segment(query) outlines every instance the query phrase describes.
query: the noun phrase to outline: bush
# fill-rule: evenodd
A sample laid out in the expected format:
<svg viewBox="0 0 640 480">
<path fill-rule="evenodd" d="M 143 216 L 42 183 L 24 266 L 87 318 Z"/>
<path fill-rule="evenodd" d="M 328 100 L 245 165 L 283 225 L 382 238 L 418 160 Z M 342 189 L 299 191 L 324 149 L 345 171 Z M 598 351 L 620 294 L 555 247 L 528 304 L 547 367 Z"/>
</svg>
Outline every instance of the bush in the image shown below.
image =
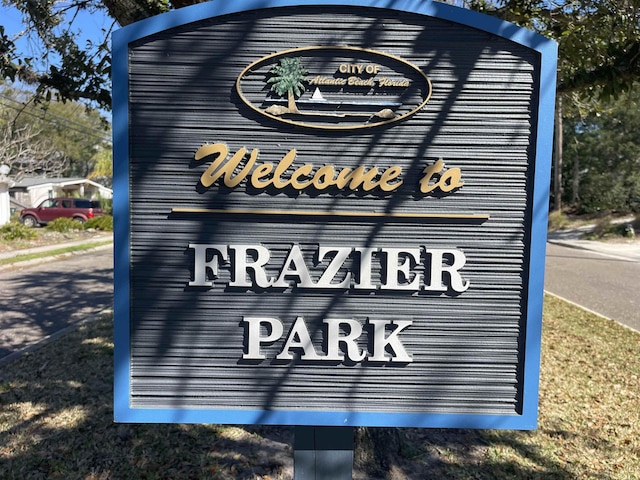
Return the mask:
<svg viewBox="0 0 640 480">
<path fill-rule="evenodd" d="M 96 217 L 90 219 L 84 223 L 84 229 L 92 229 L 104 231 L 113 231 L 113 217 L 110 215 L 104 215 Z"/>
<path fill-rule="evenodd" d="M 569 226 L 570 222 L 566 215 L 560 211 L 553 211 L 549 213 L 548 220 L 548 230 L 553 231 L 560 230 Z"/>
<path fill-rule="evenodd" d="M 580 187 L 580 210 L 585 213 L 595 213 L 604 211 L 615 212 L 619 214 L 631 213 L 640 210 L 640 177 L 636 178 L 630 178 L 624 181 L 617 178 L 612 178 L 608 172 L 604 173 L 593 174 L 581 180 Z"/>
<path fill-rule="evenodd" d="M 37 235 L 35 231 L 31 228 L 27 227 L 21 223 L 12 221 L 0 227 L 0 237 L 5 240 L 29 240 L 34 239 Z"/>
<path fill-rule="evenodd" d="M 636 237 L 636 233 L 640 227 L 640 217 L 635 218 L 637 219 L 627 222 L 613 222 L 609 219 L 603 219 L 597 223 L 592 234 L 588 238 L 592 240 L 598 240 L 612 238 L 627 238 L 632 239 Z"/>
<path fill-rule="evenodd" d="M 106 215 L 112 215 L 113 211 L 113 201 L 112 199 L 100 198 L 100 201 L 101 207 L 103 211 Z"/>
<path fill-rule="evenodd" d="M 60 217 L 52 221 L 47 224 L 46 228 L 50 230 L 63 233 L 75 230 L 81 230 L 84 228 L 83 223 L 77 220 L 69 218 L 64 217 Z"/>
</svg>

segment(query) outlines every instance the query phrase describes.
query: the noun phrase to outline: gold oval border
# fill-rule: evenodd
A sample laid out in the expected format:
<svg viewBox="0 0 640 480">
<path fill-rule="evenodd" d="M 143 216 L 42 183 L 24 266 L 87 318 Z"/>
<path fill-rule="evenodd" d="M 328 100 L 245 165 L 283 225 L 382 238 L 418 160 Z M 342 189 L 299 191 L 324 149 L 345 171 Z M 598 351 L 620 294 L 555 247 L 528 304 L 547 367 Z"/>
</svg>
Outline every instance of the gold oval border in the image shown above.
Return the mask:
<svg viewBox="0 0 640 480">
<path fill-rule="evenodd" d="M 373 128 L 401 121 L 415 114 L 425 106 L 430 99 L 432 92 L 432 85 L 428 77 L 415 65 L 399 57 L 374 50 L 357 47 L 341 46 L 311 46 L 309 47 L 302 47 L 285 50 L 268 55 L 253 62 L 241 71 L 236 81 L 236 90 L 241 100 L 251 109 L 264 116 L 283 123 L 315 129 L 326 130 L 353 130 L 369 128 Z M 325 126 L 309 124 L 285 119 L 269 114 L 253 105 L 243 94 L 241 86 L 241 80 L 252 68 L 271 59 L 293 53 L 298 52 L 306 52 L 316 50 L 346 50 L 366 53 L 389 58 L 405 65 L 418 72 L 424 79 L 428 87 L 428 93 L 423 101 L 414 109 L 398 117 L 373 124 L 367 125 L 367 124 L 348 126 Z"/>
</svg>

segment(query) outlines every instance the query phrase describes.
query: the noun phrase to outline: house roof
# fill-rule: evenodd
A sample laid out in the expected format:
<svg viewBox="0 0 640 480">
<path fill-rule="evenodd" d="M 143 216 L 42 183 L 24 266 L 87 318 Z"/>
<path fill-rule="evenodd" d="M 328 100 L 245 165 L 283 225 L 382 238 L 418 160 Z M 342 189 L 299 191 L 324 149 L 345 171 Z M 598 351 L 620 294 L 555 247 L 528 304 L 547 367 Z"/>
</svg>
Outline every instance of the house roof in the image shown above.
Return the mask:
<svg viewBox="0 0 640 480">
<path fill-rule="evenodd" d="M 83 183 L 88 180 L 79 177 L 77 178 L 64 178 L 60 177 L 56 178 L 34 177 L 26 177 L 13 185 L 16 187 L 27 188 L 40 185 L 50 184 L 54 184 L 58 185 L 63 184 L 74 184 Z"/>
<path fill-rule="evenodd" d="M 66 178 L 61 177 L 55 178 L 31 177 L 26 177 L 15 183 L 12 188 L 21 188 L 28 189 L 32 187 L 49 184 L 61 187 L 75 185 L 88 184 L 101 189 L 105 189 L 110 191 L 112 190 L 91 180 L 82 177 Z"/>
</svg>

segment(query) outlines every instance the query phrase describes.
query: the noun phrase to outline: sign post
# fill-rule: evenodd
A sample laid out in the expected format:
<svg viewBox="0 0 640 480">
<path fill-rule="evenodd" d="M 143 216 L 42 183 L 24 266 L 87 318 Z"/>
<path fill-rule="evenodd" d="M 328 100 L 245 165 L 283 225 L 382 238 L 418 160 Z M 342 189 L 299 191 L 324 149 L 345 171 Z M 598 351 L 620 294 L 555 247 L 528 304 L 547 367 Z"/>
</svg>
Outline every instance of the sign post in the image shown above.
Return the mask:
<svg viewBox="0 0 640 480">
<path fill-rule="evenodd" d="M 295 430 L 294 453 L 294 480 L 348 480 L 352 478 L 354 455 L 354 427 L 320 427 L 298 426 Z"/>
<path fill-rule="evenodd" d="M 325 436 L 362 426 L 532 429 L 536 427 L 544 266 L 557 49 L 555 43 L 508 23 L 440 3 L 405 0 L 341 2 L 337 0 L 203 3 L 133 24 L 114 33 L 115 341 L 115 415 L 116 421 L 293 425 L 311 428 L 315 444 L 297 437 L 296 459 L 347 458 L 347 448 L 326 449 Z"/>
</svg>

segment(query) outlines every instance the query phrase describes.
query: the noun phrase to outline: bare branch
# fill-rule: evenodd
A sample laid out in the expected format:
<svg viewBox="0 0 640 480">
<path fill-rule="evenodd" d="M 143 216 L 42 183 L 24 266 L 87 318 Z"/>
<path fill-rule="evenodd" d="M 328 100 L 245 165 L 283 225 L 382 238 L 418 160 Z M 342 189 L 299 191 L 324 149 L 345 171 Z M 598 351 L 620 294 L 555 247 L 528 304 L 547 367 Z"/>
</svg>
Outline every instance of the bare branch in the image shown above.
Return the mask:
<svg viewBox="0 0 640 480">
<path fill-rule="evenodd" d="M 17 127 L 10 122 L 0 126 L 0 144 L 4 145 L 0 152 L 0 164 L 7 164 L 10 168 L 10 175 L 17 181 L 28 176 L 60 176 L 68 165 L 68 160 L 65 155 L 55 150 L 50 142 L 41 139 L 40 132 L 29 125 Z"/>
</svg>

